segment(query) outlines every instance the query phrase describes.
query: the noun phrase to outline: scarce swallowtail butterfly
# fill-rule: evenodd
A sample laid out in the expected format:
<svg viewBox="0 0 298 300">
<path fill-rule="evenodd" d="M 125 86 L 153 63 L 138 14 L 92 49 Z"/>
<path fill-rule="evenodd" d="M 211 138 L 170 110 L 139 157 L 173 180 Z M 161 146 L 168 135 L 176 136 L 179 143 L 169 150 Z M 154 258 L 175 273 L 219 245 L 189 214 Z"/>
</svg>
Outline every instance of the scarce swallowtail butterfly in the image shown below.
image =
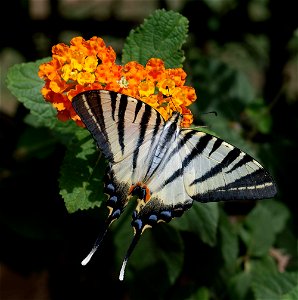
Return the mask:
<svg viewBox="0 0 298 300">
<path fill-rule="evenodd" d="M 130 198 L 136 195 L 137 205 L 132 217 L 132 225 L 134 229 L 134 237 L 125 257 L 121 269 L 119 279 L 123 280 L 126 263 L 142 233 L 147 227 L 151 227 L 161 221 L 168 222 L 172 219 L 180 216 L 191 207 L 194 201 L 204 202 L 270 198 L 276 194 L 276 187 L 269 173 L 255 160 L 251 156 L 222 140 L 209 134 L 194 130 L 179 127 L 183 116 L 176 112 L 165 122 L 159 112 L 143 102 L 123 94 L 105 90 L 90 90 L 79 94 L 74 97 L 72 104 L 75 110 L 92 135 L 101 151 L 109 162 L 105 183 L 105 192 L 108 196 L 107 205 L 110 211 L 102 237 L 97 239 L 89 255 L 81 263 L 86 265 L 98 247 L 110 224 L 115 220 L 119 218 Z"/>
</svg>

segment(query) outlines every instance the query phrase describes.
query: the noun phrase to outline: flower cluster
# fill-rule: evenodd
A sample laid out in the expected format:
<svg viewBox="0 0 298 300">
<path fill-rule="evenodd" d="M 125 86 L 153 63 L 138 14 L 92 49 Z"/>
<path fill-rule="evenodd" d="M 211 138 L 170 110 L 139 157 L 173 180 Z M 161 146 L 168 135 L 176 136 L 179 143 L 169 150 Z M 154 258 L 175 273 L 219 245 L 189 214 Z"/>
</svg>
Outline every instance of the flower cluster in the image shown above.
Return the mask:
<svg viewBox="0 0 298 300">
<path fill-rule="evenodd" d="M 186 77 L 186 73 L 180 68 L 170 69 L 166 69 L 163 60 L 156 58 L 151 58 L 147 63 L 145 67 L 134 61 L 129 62 L 123 66 L 116 64 L 116 53 L 111 47 L 107 47 L 102 39 L 98 37 L 93 37 L 89 40 L 84 40 L 81 36 L 71 39 L 70 46 L 60 43 L 52 48 L 52 61 L 40 65 L 38 76 L 46 81 L 41 93 L 47 101 L 51 102 L 58 112 L 58 118 L 61 120 L 73 119 L 78 125 L 83 126 L 82 122 L 72 107 L 71 102 L 73 97 L 79 93 L 87 90 L 102 89 L 118 92 L 138 99 L 150 105 L 161 113 L 165 121 L 171 116 L 173 111 L 177 111 L 183 114 L 182 127 L 189 127 L 193 121 L 193 117 L 191 111 L 187 107 L 196 100 L 195 90 L 191 87 L 184 85 Z"/>
</svg>

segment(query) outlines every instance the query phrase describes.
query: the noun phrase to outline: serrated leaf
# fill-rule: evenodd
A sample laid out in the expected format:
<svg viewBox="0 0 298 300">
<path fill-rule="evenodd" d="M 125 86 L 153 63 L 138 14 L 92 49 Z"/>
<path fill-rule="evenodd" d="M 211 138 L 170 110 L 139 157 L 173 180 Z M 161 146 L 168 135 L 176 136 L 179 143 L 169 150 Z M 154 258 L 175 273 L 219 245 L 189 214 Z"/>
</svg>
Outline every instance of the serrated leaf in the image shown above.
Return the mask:
<svg viewBox="0 0 298 300">
<path fill-rule="evenodd" d="M 143 65 L 145 65 L 150 58 L 159 58 L 163 60 L 167 68 L 174 68 L 181 67 L 184 60 L 184 55 L 181 49 L 187 37 L 188 25 L 188 19 L 176 12 L 170 11 L 163 10 L 156 10 L 144 23 L 136 29 L 131 31 L 127 39 L 123 49 L 122 63 L 124 64 L 130 61 L 136 61 Z"/>
<path fill-rule="evenodd" d="M 38 77 L 38 71 L 40 64 L 49 60 L 49 58 L 44 59 L 33 62 L 18 64 L 10 68 L 7 77 L 7 85 L 10 90 L 26 108 L 30 109 L 30 114 L 25 117 L 25 122 L 31 126 L 36 128 L 44 126 L 49 127 L 52 131 L 54 136 L 60 140 L 63 144 L 67 144 L 72 143 L 75 132 L 78 127 L 74 122 L 70 120 L 64 123 L 56 118 L 57 113 L 50 103 L 45 101 L 41 93 L 41 89 L 45 82 Z"/>
<path fill-rule="evenodd" d="M 253 283 L 253 290 L 256 300 L 260 300 L 267 299 L 273 300 L 292 299 L 288 297 L 291 297 L 297 294 L 297 289 L 298 273 L 296 272 L 290 273 L 289 271 L 284 273 L 280 273 L 271 275 L 259 273 L 258 276 L 254 276 Z"/>
<path fill-rule="evenodd" d="M 15 65 L 10 68 L 7 75 L 7 87 L 15 97 L 16 96 L 19 101 L 23 103 L 25 107 L 29 109 L 32 114 L 36 117 L 36 127 L 43 126 L 52 127 L 58 122 L 56 118 L 56 111 L 51 104 L 45 101 L 41 93 L 41 89 L 45 82 L 38 77 L 38 73 L 39 65 L 49 60 L 49 57 L 44 59 L 33 62 L 18 64 Z"/>
<path fill-rule="evenodd" d="M 180 230 L 190 231 L 196 233 L 202 240 L 204 242 L 211 246 L 214 246 L 216 242 L 216 238 L 219 215 L 218 203 L 208 203 L 204 204 L 200 203 L 194 203 L 191 209 L 184 213 L 184 215 L 180 218 L 174 219 L 170 224 L 176 228 Z"/>
<path fill-rule="evenodd" d="M 61 175 L 59 180 L 60 192 L 64 200 L 68 212 L 72 213 L 78 210 L 83 210 L 101 206 L 102 201 L 106 199 L 106 196 L 103 192 L 103 178 L 106 167 L 106 163 L 104 159 L 98 151 L 93 140 L 90 137 L 86 129 L 87 138 L 83 138 L 86 134 L 82 133 L 82 137 L 79 143 L 73 145 L 67 149 L 61 168 Z"/>
</svg>

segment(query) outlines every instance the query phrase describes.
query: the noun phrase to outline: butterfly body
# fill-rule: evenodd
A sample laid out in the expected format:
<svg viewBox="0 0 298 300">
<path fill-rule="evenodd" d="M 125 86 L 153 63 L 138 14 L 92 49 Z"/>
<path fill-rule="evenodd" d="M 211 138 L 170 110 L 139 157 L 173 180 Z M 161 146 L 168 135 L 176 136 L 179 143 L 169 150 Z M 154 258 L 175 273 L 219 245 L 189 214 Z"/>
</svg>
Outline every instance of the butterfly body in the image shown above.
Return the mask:
<svg viewBox="0 0 298 300">
<path fill-rule="evenodd" d="M 271 198 L 276 194 L 276 188 L 270 175 L 260 164 L 249 155 L 215 136 L 194 130 L 179 127 L 183 116 L 176 112 L 166 122 L 158 112 L 148 105 L 134 98 L 114 92 L 103 90 L 93 90 L 82 93 L 73 98 L 73 107 L 93 136 L 98 146 L 109 162 L 109 168 L 105 185 L 105 191 L 109 196 L 107 204 L 110 210 L 107 226 L 119 217 L 131 197 L 136 196 L 138 203 L 132 218 L 132 223 L 135 233 L 135 237 L 127 255 L 128 257 L 144 229 L 162 221 L 169 222 L 172 218 L 181 216 L 183 212 L 191 207 L 194 201 L 205 202 L 228 200 L 237 200 Z M 123 278 L 124 268 L 121 272 Z"/>
</svg>

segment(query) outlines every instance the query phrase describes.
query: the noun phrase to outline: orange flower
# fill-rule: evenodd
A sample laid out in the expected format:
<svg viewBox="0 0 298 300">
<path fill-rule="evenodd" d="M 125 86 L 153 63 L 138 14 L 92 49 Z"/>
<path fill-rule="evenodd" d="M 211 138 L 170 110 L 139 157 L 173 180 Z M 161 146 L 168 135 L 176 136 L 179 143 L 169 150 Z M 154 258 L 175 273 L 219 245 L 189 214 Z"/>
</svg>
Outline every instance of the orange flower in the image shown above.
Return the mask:
<svg viewBox="0 0 298 300">
<path fill-rule="evenodd" d="M 161 59 L 155 58 L 151 58 L 147 63 L 145 68 L 147 72 L 147 78 L 152 80 L 155 81 L 159 81 L 162 79 L 163 79 L 165 72 L 165 68 L 164 63 Z"/>
<path fill-rule="evenodd" d="M 154 82 L 150 80 L 145 80 L 147 81 L 142 81 L 138 86 L 138 88 L 139 94 L 141 98 L 144 97 L 149 97 L 154 94 L 155 90 L 155 86 Z"/>
<path fill-rule="evenodd" d="M 166 72 L 167 75 L 166 76 L 174 81 L 176 86 L 183 86 L 185 82 L 186 76 L 186 74 L 184 70 L 180 68 L 175 68 L 177 69 L 167 69 Z"/>
<path fill-rule="evenodd" d="M 195 91 L 192 87 L 184 86 L 186 75 L 183 69 L 179 68 L 173 69 L 166 69 L 163 61 L 158 58 L 153 58 L 149 59 L 145 67 L 134 61 L 129 62 L 123 66 L 116 65 L 116 53 L 111 47 L 107 47 L 102 39 L 94 36 L 90 40 L 86 40 L 81 37 L 75 37 L 70 42 L 70 46 L 61 43 L 52 47 L 52 61 L 40 65 L 38 74 L 40 78 L 44 79 L 45 84 L 41 91 L 43 97 L 53 105 L 57 111 L 57 117 L 63 121 L 70 119 L 74 120 L 79 126 L 84 126 L 80 119 L 76 114 L 71 104 L 72 98 L 81 92 L 94 89 L 105 89 L 125 94 L 136 98 L 150 105 L 161 113 L 165 121 L 171 116 L 173 111 L 177 111 L 183 114 L 182 126 L 189 127 L 193 120 L 191 112 L 186 107 L 195 101 L 196 97 Z"/>
</svg>

